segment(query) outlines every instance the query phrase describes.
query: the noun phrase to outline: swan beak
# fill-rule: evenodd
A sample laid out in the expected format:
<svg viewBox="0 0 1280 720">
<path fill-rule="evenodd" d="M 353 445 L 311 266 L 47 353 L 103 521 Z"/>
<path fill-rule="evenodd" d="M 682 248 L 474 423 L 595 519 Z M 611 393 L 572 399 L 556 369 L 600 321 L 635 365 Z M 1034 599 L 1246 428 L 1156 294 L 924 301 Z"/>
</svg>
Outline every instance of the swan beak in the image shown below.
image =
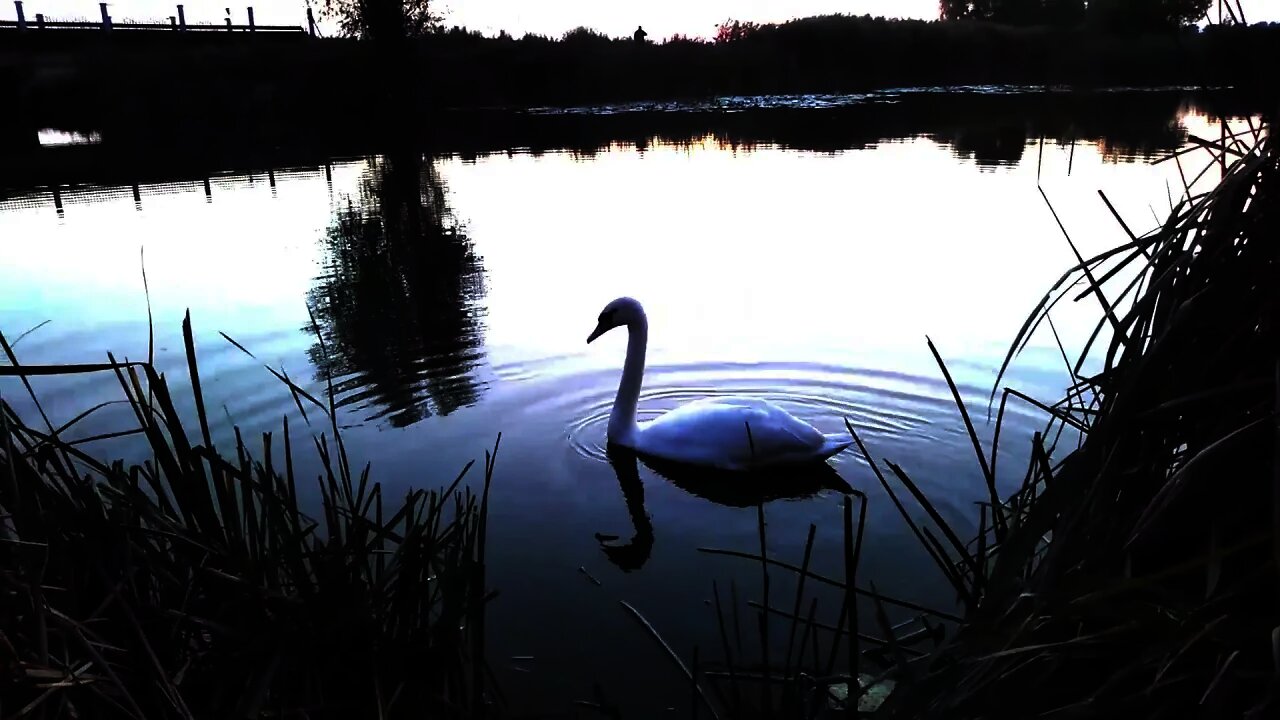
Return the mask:
<svg viewBox="0 0 1280 720">
<path fill-rule="evenodd" d="M 587 337 L 587 343 L 589 344 L 600 336 L 607 332 L 610 328 L 602 324 L 598 324 L 594 331 Z"/>
</svg>

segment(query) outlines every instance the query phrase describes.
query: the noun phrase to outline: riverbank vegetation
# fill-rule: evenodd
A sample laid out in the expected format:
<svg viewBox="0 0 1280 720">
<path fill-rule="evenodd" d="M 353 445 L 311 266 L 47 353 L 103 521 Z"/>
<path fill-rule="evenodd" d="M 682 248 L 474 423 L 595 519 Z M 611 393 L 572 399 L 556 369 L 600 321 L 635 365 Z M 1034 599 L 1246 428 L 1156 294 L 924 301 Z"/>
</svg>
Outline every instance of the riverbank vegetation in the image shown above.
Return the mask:
<svg viewBox="0 0 1280 720">
<path fill-rule="evenodd" d="M 860 439 L 857 444 L 874 475 L 955 592 L 961 616 L 923 610 L 914 622 L 891 628 L 884 609 L 894 601 L 855 585 L 863 528 L 845 503 L 845 579 L 837 581 L 808 572 L 812 531 L 801 563 L 793 564 L 755 552 L 712 550 L 761 562 L 764 600 L 746 604 L 763 622 L 770 614 L 788 617 L 802 647 L 827 637 L 833 658 L 844 637 L 851 667 L 864 672 L 858 686 L 815 652 L 815 662 L 770 650 L 762 635 L 760 655 L 745 660 L 724 644 L 724 660 L 691 670 L 710 688 L 727 678 L 734 691 L 719 696 L 728 708 L 749 688 L 754 717 L 806 717 L 848 706 L 849 687 L 867 687 L 863 705 L 877 708 L 877 717 L 960 720 L 999 717 L 1270 718 L 1280 712 L 1280 527 L 1280 371 L 1277 340 L 1280 305 L 1272 278 L 1280 262 L 1280 150 L 1269 126 L 1249 125 L 1220 142 L 1200 141 L 1212 158 L 1202 171 L 1223 174 L 1215 188 L 1194 193 L 1192 176 L 1161 227 L 1137 236 L 1120 220 L 1130 241 L 1077 263 L 1053 285 L 1014 338 L 1005 367 L 1036 330 L 1052 329 L 1051 312 L 1066 299 L 1099 305 L 1096 333 L 1074 359 L 1062 348 L 1068 391 L 1057 402 L 1041 402 L 997 383 L 991 397 L 996 420 L 989 441 L 966 409 L 938 351 L 929 344 L 951 388 L 990 493 L 978 506 L 978 535 L 962 539 L 911 480 L 908 464 L 874 460 Z M 1029 402 L 1046 414 L 1045 430 L 1034 435 L 1020 489 L 1003 499 L 997 493 L 1001 422 L 1008 403 Z M 794 599 L 769 606 L 769 569 L 846 590 L 837 620 L 817 622 L 802 581 Z M 857 636 L 860 603 L 881 630 L 875 637 Z M 720 594 L 715 613 L 724 629 Z"/>
<path fill-rule="evenodd" d="M 986 531 L 971 546 L 948 547 L 961 588 L 976 601 L 946 648 L 903 674 L 913 685 L 897 711 L 899 717 L 976 718 L 990 715 L 992 707 L 1016 708 L 1019 716 L 1264 718 L 1280 711 L 1280 613 L 1274 601 L 1280 582 L 1280 366 L 1277 360 L 1278 302 L 1272 277 L 1280 262 L 1280 150 L 1271 127 L 1249 126 L 1219 142 L 1201 142 L 1214 159 L 1203 171 L 1223 173 L 1220 183 L 1206 192 L 1183 191 L 1161 227 L 1072 267 L 1038 305 L 1014 341 L 1011 355 L 1065 298 L 1098 304 L 1099 371 L 1086 371 L 1089 344 L 1068 367 L 1070 390 L 1047 410 L 1052 423 L 1035 441 L 1023 488 L 984 514 Z M 1080 448 L 1051 463 L 1056 433 L 1063 428 L 1084 434 Z M 996 465 L 998 423 L 984 471 Z M 999 407 L 1018 398 L 1004 390 Z"/>
<path fill-rule="evenodd" d="M 189 321 L 184 326 L 196 417 L 179 416 L 166 379 L 148 362 L 110 362 L 102 365 L 24 366 L 2 335 L 0 378 L 26 390 L 29 413 L 18 414 L 11 397 L 0 399 L 0 702 L 5 717 L 44 718 L 415 717 L 481 717 L 495 702 L 484 658 L 484 605 L 493 595 L 485 579 L 485 522 L 496 444 L 479 472 L 468 466 L 437 489 L 412 489 L 402 498 L 387 497 L 366 466 L 353 466 L 343 446 L 331 401 L 322 402 L 282 375 L 278 376 L 308 422 L 304 433 L 285 422 L 279 434 L 237 439 L 233 448 L 216 448 L 211 440 Z M 41 409 L 30 378 L 86 373 L 114 377 L 137 424 L 86 438 L 77 426 L 101 405 L 57 425 Z M 93 454 L 94 440 L 137 435 L 149 449 L 150 459 L 137 465 L 106 461 Z M 295 459 L 311 451 L 319 457 L 320 475 L 306 478 L 295 471 Z M 421 478 L 418 487 L 432 488 L 441 478 Z"/>
<path fill-rule="evenodd" d="M 1116 92 L 1046 91 L 1034 88 L 1009 88 L 997 93 L 978 88 L 940 92 L 888 91 L 864 97 L 745 98 L 682 104 L 655 102 L 616 105 L 599 112 L 548 109 L 523 113 L 500 110 L 459 110 L 433 114 L 412 144 L 387 144 L 387 134 L 364 133 L 342 126 L 318 138 L 313 128 L 258 127 L 251 133 L 193 143 L 182 128 L 123 125 L 102 129 L 101 144 L 54 147 L 12 154 L 0 168 L 0 199 L 45 191 L 49 187 L 73 187 L 184 182 L 238 172 L 261 172 L 263 168 L 321 168 L 342 158 L 376 155 L 474 158 L 513 151 L 535 154 L 564 151 L 590 156 L 621 144 L 643 149 L 658 145 L 689 146 L 709 141 L 747 153 L 760 146 L 822 152 L 860 149 L 903 138 L 924 137 L 984 167 L 1017 162 L 1041 140 L 1067 147 L 1075 143 L 1096 143 L 1107 161 L 1152 160 L 1184 145 L 1187 133 L 1182 120 L 1187 112 L 1212 118 L 1244 117 L 1265 109 L 1257 98 L 1246 92 L 1225 90 Z"/>
<path fill-rule="evenodd" d="M 1086 24 L 1018 26 L 977 19 L 934 22 L 826 15 L 775 24 L 725 23 L 711 41 L 676 37 L 642 45 L 579 28 L 557 39 L 531 35 L 486 37 L 460 28 L 434 30 L 393 45 L 340 38 L 273 35 L 248 40 L 232 33 L 111 35 L 86 31 L 8 32 L 0 49 L 0 90 L 12 103 L 2 122 L 6 144 L 34 144 L 34 130 L 45 126 L 72 129 L 134 128 L 170 135 L 235 137 L 246 143 L 276 135 L 343 128 L 378 130 L 383 121 L 402 112 L 426 112 L 453 107 L 518 107 L 767 94 L 842 93 L 897 86 L 976 85 L 1005 83 L 1080 87 L 1206 85 L 1230 75 L 1233 86 L 1261 94 L 1275 91 L 1264 75 L 1280 45 L 1280 25 L 1235 25 L 1119 32 Z"/>
</svg>

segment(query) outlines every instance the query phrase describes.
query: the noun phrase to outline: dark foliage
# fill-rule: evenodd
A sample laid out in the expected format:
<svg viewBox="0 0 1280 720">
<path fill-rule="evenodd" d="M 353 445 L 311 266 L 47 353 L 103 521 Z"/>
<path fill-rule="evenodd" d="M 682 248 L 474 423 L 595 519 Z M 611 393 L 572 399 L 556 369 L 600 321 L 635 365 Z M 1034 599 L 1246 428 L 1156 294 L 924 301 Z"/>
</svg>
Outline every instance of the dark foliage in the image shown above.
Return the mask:
<svg viewBox="0 0 1280 720">
<path fill-rule="evenodd" d="M 987 0 L 940 0 L 939 11 L 941 18 L 949 20 L 981 20 L 1020 26 L 1042 25 L 1073 26 L 1087 20 L 1094 27 L 1105 30 L 1136 31 L 1159 31 L 1172 29 L 1191 24 L 1203 17 L 1212 0 Z"/>
<path fill-rule="evenodd" d="M 9 35 L 0 44 L 0 92 L 10 101 L 1 120 L 8 137 L 21 139 L 38 127 L 90 128 L 190 136 L 203 125 L 244 141 L 282 144 L 309 128 L 323 134 L 341 127 L 378 133 L 389 118 L 453 107 L 536 106 L 740 95 L 856 92 L 876 88 L 928 85 L 1043 84 L 1151 86 L 1211 84 L 1229 74 L 1236 87 L 1275 92 L 1265 73 L 1280 46 L 1280 25 L 1234 26 L 1121 36 L 1085 28 L 1017 27 L 981 22 L 924 22 L 833 16 L 758 27 L 729 23 L 722 42 L 677 41 L 642 45 L 578 30 L 560 41 L 536 36 L 490 38 L 459 30 L 434 33 L 392 51 L 352 40 L 297 37 L 238 42 L 226 37 L 179 38 L 177 33 L 128 39 L 58 33 Z M 63 68 L 55 74 L 43 70 L 52 62 Z"/>
<path fill-rule="evenodd" d="M 432 11 L 433 2 L 426 0 L 324 0 L 322 13 L 337 21 L 341 32 L 346 36 L 359 38 L 377 43 L 389 43 L 420 36 L 439 23 L 441 17 Z"/>
<path fill-rule="evenodd" d="M 236 447 L 225 455 L 211 444 L 189 321 L 183 325 L 197 416 L 179 417 L 166 381 L 146 362 L 34 367 L 21 365 L 2 335 L 0 377 L 21 379 L 41 424 L 27 425 L 8 402 L 0 400 L 0 706 L 8 716 L 31 718 L 219 718 L 480 717 L 489 707 L 483 649 L 484 531 L 492 458 L 487 453 L 481 492 L 462 484 L 469 465 L 447 489 L 408 492 L 401 502 L 385 499 L 381 486 L 348 462 L 332 408 L 278 374 L 305 417 L 325 419 L 331 433 L 310 439 L 321 461 L 319 477 L 296 477 L 297 437 L 286 422 L 281 435 L 264 434 L 257 454 L 236 434 Z M 76 437 L 78 422 L 104 406 L 92 408 L 59 428 L 47 423 L 28 377 L 113 372 L 138 423 L 105 436 L 143 436 L 154 456 L 142 465 L 102 462 L 92 455 L 92 438 Z"/>
<path fill-rule="evenodd" d="M 1163 226 L 1093 258 L 1083 259 L 1053 286 L 1014 340 L 1011 358 L 1064 297 L 1100 304 L 1099 333 L 1106 338 L 1101 372 L 1082 372 L 1091 341 L 1068 370 L 1072 385 L 1062 401 L 1041 407 L 1051 416 L 1045 433 L 1036 435 L 1023 488 L 983 517 L 984 532 L 971 546 L 956 546 L 949 571 L 971 604 L 952 643 L 903 674 L 913 685 L 894 697 L 895 718 L 993 718 L 992 708 L 1007 707 L 1024 717 L 1269 718 L 1280 712 L 1280 616 L 1274 599 L 1280 590 L 1277 419 L 1280 414 L 1280 301 L 1272 278 L 1280 264 L 1280 152 L 1269 126 L 1251 128 L 1216 140 L 1196 140 L 1214 156 L 1203 172 L 1222 172 L 1222 180 L 1210 192 L 1185 191 Z M 1050 459 L 1062 430 L 1084 436 L 1079 447 L 1057 463 Z M 1000 403 L 1000 418 L 1007 402 L 1026 399 L 1006 388 Z M 994 446 L 984 469 L 997 463 Z"/>
<path fill-rule="evenodd" d="M 1214 0 L 1091 0 L 1088 5 L 1088 20 L 1100 26 L 1123 31 L 1135 31 L 1172 28 L 1192 23 L 1203 17 Z"/>
</svg>

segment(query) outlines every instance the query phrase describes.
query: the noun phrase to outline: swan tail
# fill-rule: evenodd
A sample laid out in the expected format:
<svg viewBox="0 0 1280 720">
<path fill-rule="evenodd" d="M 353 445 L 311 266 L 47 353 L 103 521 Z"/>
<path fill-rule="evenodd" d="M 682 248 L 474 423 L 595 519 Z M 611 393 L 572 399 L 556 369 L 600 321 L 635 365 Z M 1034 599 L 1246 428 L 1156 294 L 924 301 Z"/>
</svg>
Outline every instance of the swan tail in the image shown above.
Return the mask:
<svg viewBox="0 0 1280 720">
<path fill-rule="evenodd" d="M 840 434 L 824 434 L 824 441 L 819 452 L 822 459 L 827 459 L 850 447 L 853 443 L 851 436 Z"/>
</svg>

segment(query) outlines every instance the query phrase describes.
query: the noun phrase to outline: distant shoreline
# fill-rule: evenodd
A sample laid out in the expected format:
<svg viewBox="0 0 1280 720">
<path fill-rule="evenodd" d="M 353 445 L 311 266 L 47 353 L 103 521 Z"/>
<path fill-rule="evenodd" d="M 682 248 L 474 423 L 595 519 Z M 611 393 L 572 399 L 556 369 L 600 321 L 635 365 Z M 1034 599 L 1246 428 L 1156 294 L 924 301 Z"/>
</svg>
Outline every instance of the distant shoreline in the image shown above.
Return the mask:
<svg viewBox="0 0 1280 720">
<path fill-rule="evenodd" d="M 978 22 L 921 22 L 833 16 L 799 20 L 729 42 L 674 41 L 643 46 L 581 30 L 560 39 L 494 37 L 458 30 L 433 34 L 392 49 L 344 39 L 315 39 L 302 34 L 182 33 L 4 32 L 0 48 L 0 95 L 13 100 L 0 121 L 0 149 L 30 149 L 39 128 L 273 143 L 296 135 L 387 131 L 390 125 L 417 125 L 444 108 L 559 108 L 776 95 L 837 95 L 903 87 L 1003 85 L 1061 86 L 1075 89 L 1229 86 L 1271 102 L 1277 97 L 1274 68 L 1280 60 L 1280 24 L 1210 28 L 1163 34 L 1109 35 L 1083 29 L 1021 28 Z"/>
<path fill-rule="evenodd" d="M 1033 88 L 1000 88 L 998 92 L 926 91 L 911 88 L 876 94 L 858 101 L 850 96 L 766 96 L 723 98 L 693 103 L 638 102 L 625 105 L 527 110 L 477 109 L 433 112 L 410 134 L 380 133 L 360 124 L 334 126 L 327 129 L 278 127 L 262 123 L 247 128 L 247 135 L 221 133 L 209 124 L 193 130 L 198 138 L 147 123 L 111 127 L 84 144 L 41 146 L 8 153 L 0 168 L 0 202 L 60 188 L 124 187 L 199 180 L 231 173 L 264 173 L 272 169 L 319 168 L 332 161 L 376 155 L 415 154 L 468 159 L 513 151 L 522 153 L 571 152 L 585 157 L 617 146 L 696 145 L 708 140 L 747 151 L 762 146 L 813 152 L 839 152 L 907 138 L 924 137 L 984 167 L 1018 162 L 1040 140 L 1061 145 L 1077 142 L 1098 144 L 1115 161 L 1156 157 L 1179 149 L 1188 139 L 1177 119 L 1188 109 L 1212 117 L 1257 116 L 1269 108 L 1253 95 L 1236 90 L 1145 89 L 1136 91 L 1037 91 Z"/>
</svg>

